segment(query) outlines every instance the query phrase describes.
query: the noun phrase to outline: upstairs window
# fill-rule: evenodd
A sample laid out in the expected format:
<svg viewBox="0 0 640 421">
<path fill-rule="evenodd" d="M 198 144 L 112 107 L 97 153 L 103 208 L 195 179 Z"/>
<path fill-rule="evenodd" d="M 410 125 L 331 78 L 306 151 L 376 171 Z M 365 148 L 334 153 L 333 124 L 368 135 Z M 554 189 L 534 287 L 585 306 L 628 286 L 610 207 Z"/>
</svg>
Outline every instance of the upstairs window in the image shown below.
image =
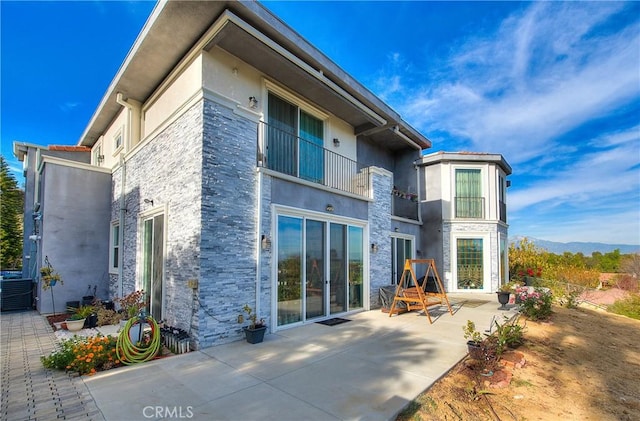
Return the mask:
<svg viewBox="0 0 640 421">
<path fill-rule="evenodd" d="M 484 218 L 484 199 L 482 195 L 481 174 L 481 169 L 455 169 L 455 187 L 456 191 L 455 202 L 455 218 Z"/>
<path fill-rule="evenodd" d="M 324 178 L 324 126 L 323 121 L 270 92 L 268 97 L 267 140 L 267 165 L 270 169 L 321 184 Z"/>
</svg>

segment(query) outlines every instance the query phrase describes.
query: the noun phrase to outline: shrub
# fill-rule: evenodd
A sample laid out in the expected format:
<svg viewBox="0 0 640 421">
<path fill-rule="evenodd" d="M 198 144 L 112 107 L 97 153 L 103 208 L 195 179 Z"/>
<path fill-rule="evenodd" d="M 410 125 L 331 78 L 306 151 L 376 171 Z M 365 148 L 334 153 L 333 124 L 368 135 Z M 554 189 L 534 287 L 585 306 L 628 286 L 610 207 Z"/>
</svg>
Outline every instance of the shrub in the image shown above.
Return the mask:
<svg viewBox="0 0 640 421">
<path fill-rule="evenodd" d="M 628 298 L 621 300 L 616 301 L 616 302 L 608 307 L 608 311 L 616 314 L 623 315 L 627 317 L 635 319 L 640 320 L 640 294 L 631 294 Z"/>
<path fill-rule="evenodd" d="M 113 310 L 107 309 L 103 306 L 99 306 L 96 311 L 98 317 L 97 326 L 112 325 L 116 324 L 122 319 L 122 315 Z"/>
<path fill-rule="evenodd" d="M 51 353 L 49 356 L 41 356 L 41 362 L 45 368 L 54 369 L 59 369 L 63 370 L 75 359 L 74 348 L 81 339 L 77 336 L 74 337 L 61 342 L 59 348 Z"/>
<path fill-rule="evenodd" d="M 99 371 L 106 370 L 114 367 L 120 365 L 120 361 L 116 358 L 116 337 L 99 335 L 94 337 L 80 338 L 74 335 L 74 338 L 62 341 L 60 350 L 54 351 L 50 356 L 41 358 L 43 365 L 47 368 L 63 369 L 69 371 L 76 372 L 81 375 L 86 374 L 92 375 Z"/>
<path fill-rule="evenodd" d="M 521 305 L 520 309 L 522 314 L 531 320 L 543 320 L 548 318 L 551 314 L 552 294 L 543 290 L 537 289 L 530 293 L 527 287 L 517 288 L 517 296 L 520 301 Z"/>
<path fill-rule="evenodd" d="M 515 348 L 523 343 L 523 338 L 524 326 L 518 325 L 518 317 L 511 321 L 505 316 L 505 322 L 501 325 L 495 320 L 496 330 L 495 335 L 497 342 L 497 347 L 496 352 L 499 357 L 508 347 Z"/>
</svg>

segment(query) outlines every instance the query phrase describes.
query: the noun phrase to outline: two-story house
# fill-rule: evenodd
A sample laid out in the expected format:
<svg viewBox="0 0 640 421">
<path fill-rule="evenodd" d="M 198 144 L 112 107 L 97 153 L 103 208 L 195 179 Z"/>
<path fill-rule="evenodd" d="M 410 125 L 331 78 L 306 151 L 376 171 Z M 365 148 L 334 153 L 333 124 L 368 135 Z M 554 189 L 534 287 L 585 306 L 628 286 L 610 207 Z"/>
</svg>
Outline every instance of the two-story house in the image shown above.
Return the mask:
<svg viewBox="0 0 640 421">
<path fill-rule="evenodd" d="M 435 183 L 430 159 L 422 154 L 432 143 L 392 109 L 257 2 L 160 2 L 155 8 L 84 131 L 78 144 L 91 149 L 91 165 L 99 171 L 109 170 L 111 177 L 109 217 L 97 222 L 108 228 L 109 237 L 94 239 L 108 244 L 108 288 L 111 299 L 143 288 L 148 294 L 148 308 L 153 316 L 190 331 L 196 348 L 238 339 L 242 330 L 237 318 L 246 303 L 268 322 L 270 332 L 378 306 L 378 289 L 395 281 L 398 263 L 412 256 L 443 259 L 446 239 L 432 236 L 431 194 L 445 185 Z M 450 210 L 443 204 L 438 226 L 451 232 L 446 241 L 459 241 L 453 232 L 464 222 L 449 216 Z M 441 262 L 453 276 L 460 276 L 463 245 L 458 247 L 458 260 Z M 483 195 L 492 190 L 488 168 L 495 168 L 494 156 L 487 154 Z M 489 291 L 500 279 L 486 269 L 482 291 Z M 506 235 L 506 224 L 493 227 Z M 466 289 L 450 282 L 452 290 Z M 502 175 L 509 175 L 503 159 Z M 488 213 L 496 210 L 486 201 Z M 456 194 L 478 194 L 470 190 Z M 467 211 L 476 204 L 465 203 Z M 486 243 L 485 253 L 494 246 Z"/>
</svg>

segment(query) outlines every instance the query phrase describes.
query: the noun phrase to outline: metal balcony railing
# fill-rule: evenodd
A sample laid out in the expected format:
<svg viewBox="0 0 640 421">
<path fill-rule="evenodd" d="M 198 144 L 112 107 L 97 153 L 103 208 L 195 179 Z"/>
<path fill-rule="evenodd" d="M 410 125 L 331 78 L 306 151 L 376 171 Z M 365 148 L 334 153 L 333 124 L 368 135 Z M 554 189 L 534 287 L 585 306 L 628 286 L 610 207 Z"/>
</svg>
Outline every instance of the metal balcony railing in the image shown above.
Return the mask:
<svg viewBox="0 0 640 421">
<path fill-rule="evenodd" d="M 257 157 L 257 166 L 332 188 L 365 197 L 370 197 L 369 174 L 369 168 L 357 162 L 325 148 L 321 145 L 265 123 L 260 123 Z"/>
<path fill-rule="evenodd" d="M 455 218 L 484 219 L 485 215 L 485 202 L 484 197 L 455 197 Z"/>
</svg>

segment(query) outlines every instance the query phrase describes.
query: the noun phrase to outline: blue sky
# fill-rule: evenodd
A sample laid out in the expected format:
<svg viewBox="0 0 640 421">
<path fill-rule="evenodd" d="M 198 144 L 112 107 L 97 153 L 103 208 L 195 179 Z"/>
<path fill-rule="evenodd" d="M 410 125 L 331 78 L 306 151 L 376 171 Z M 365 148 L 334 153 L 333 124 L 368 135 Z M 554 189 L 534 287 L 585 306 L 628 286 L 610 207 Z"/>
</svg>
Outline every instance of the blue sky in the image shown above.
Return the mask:
<svg viewBox="0 0 640 421">
<path fill-rule="evenodd" d="M 640 2 L 265 2 L 265 6 L 391 106 L 433 141 L 433 150 L 490 152 L 503 154 L 514 169 L 508 194 L 509 235 L 524 235 L 554 241 L 590 241 L 640 245 Z M 1 125 L 2 153 L 14 169 L 20 169 L 10 150 L 13 140 L 42 144 L 75 144 L 155 4 L 148 2 L 1 2 Z"/>
</svg>

